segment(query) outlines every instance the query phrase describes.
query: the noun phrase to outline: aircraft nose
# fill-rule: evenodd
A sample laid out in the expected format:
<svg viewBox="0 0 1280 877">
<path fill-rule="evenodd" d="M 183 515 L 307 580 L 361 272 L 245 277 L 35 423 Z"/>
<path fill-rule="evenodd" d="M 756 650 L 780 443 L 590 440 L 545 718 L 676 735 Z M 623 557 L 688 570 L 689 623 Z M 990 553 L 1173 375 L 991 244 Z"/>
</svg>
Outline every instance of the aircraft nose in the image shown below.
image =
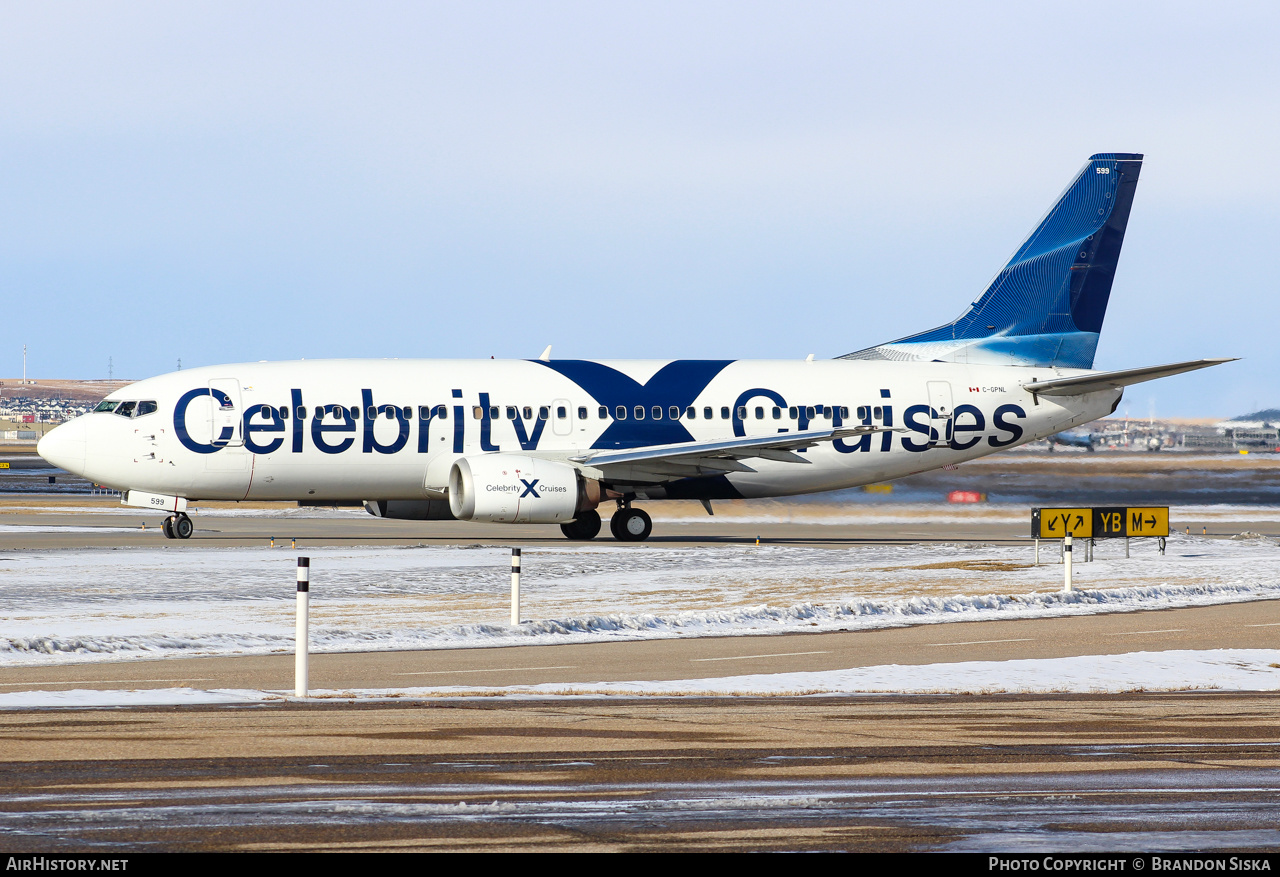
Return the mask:
<svg viewBox="0 0 1280 877">
<path fill-rule="evenodd" d="M 82 420 L 78 418 L 56 427 L 45 435 L 37 444 L 37 453 L 46 461 L 69 472 L 82 475 L 85 468 L 87 429 Z"/>
</svg>

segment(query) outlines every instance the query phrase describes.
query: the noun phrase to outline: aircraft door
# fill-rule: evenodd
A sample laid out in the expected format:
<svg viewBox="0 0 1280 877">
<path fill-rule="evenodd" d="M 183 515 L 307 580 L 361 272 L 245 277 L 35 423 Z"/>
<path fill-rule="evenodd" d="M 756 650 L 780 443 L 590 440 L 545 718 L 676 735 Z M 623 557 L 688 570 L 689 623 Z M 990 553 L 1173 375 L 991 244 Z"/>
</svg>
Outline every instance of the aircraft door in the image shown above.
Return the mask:
<svg viewBox="0 0 1280 877">
<path fill-rule="evenodd" d="M 212 437 L 213 444 L 225 447 L 240 447 L 244 445 L 243 426 L 243 412 L 239 380 L 232 378 L 210 380 L 210 394 L 213 398 Z"/>
<path fill-rule="evenodd" d="M 573 429 L 573 421 L 574 411 L 569 401 L 565 399 L 558 399 L 553 401 L 551 408 L 551 414 L 553 434 L 557 436 L 571 436 Z"/>
<path fill-rule="evenodd" d="M 936 445 L 944 445 L 952 440 L 953 417 L 952 392 L 949 382 L 941 381 L 928 381 L 927 387 L 930 409 L 930 443 Z"/>
</svg>

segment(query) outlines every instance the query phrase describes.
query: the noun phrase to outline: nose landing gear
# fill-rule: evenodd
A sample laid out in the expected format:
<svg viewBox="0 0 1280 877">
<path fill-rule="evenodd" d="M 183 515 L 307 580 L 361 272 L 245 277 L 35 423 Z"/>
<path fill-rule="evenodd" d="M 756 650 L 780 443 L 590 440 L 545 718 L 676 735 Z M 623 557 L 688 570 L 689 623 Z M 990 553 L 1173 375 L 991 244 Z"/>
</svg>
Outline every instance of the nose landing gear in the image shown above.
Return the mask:
<svg viewBox="0 0 1280 877">
<path fill-rule="evenodd" d="M 189 539 L 194 531 L 194 526 L 189 516 L 184 513 L 177 513 L 166 518 L 162 524 L 162 531 L 165 537 L 171 539 Z"/>
</svg>

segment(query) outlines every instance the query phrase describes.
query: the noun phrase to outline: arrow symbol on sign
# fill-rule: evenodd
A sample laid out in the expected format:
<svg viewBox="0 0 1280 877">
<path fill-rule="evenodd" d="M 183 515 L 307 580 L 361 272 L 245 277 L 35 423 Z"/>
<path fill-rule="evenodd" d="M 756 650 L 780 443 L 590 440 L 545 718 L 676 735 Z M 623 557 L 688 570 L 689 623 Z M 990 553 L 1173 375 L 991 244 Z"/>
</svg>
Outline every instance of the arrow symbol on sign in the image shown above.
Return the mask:
<svg viewBox="0 0 1280 877">
<path fill-rule="evenodd" d="M 1154 515 L 1153 515 L 1146 521 L 1150 526 L 1154 527 L 1156 523 L 1156 519 Z"/>
</svg>

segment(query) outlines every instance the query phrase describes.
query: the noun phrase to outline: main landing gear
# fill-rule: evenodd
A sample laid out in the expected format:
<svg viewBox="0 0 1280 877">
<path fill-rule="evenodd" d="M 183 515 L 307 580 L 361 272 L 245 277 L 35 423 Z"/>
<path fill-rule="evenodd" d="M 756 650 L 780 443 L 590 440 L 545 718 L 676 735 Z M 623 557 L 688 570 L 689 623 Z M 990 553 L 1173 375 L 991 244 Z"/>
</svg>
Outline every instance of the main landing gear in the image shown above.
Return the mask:
<svg viewBox="0 0 1280 877">
<path fill-rule="evenodd" d="M 629 542 L 640 542 L 648 538 L 652 531 L 652 521 L 649 515 L 641 509 L 631 507 L 620 502 L 619 507 L 610 520 L 610 528 L 615 540 Z M 601 531 L 601 519 L 598 512 L 591 510 L 583 512 L 573 521 L 561 525 L 561 530 L 566 537 L 572 540 L 584 541 L 593 539 Z"/>
<path fill-rule="evenodd" d="M 601 519 L 597 511 L 591 510 L 580 513 L 574 521 L 561 525 L 561 530 L 566 537 L 572 540 L 584 541 L 593 539 L 599 532 L 601 528 Z"/>
<path fill-rule="evenodd" d="M 649 515 L 641 509 L 625 506 L 618 509 L 610 520 L 610 528 L 613 535 L 618 541 L 639 542 L 646 540 L 652 532 L 652 521 Z"/>
<path fill-rule="evenodd" d="M 194 531 L 194 526 L 188 515 L 184 513 L 177 513 L 166 518 L 162 524 L 162 532 L 167 539 L 189 539 Z"/>
</svg>

